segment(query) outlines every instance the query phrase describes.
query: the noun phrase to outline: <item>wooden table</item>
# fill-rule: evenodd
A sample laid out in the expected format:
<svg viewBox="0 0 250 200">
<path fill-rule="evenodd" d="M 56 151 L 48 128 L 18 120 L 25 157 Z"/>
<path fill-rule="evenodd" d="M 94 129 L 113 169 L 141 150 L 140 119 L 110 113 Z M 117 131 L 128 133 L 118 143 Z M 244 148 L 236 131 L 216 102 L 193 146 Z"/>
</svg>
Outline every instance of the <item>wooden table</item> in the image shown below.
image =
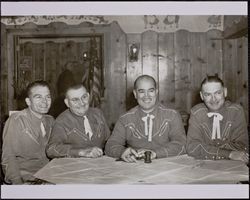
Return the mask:
<svg viewBox="0 0 250 200">
<path fill-rule="evenodd" d="M 186 155 L 176 157 L 166 158 L 152 160 L 152 163 L 144 163 L 144 160 L 140 160 L 135 163 L 128 163 L 121 161 L 117 161 L 113 158 L 105 156 L 98 158 L 60 158 L 54 159 L 35 174 L 36 177 L 54 184 L 232 184 L 237 183 L 240 181 L 249 181 L 249 168 L 243 163 L 239 161 L 225 160 L 196 160 L 193 158 Z"/>
</svg>

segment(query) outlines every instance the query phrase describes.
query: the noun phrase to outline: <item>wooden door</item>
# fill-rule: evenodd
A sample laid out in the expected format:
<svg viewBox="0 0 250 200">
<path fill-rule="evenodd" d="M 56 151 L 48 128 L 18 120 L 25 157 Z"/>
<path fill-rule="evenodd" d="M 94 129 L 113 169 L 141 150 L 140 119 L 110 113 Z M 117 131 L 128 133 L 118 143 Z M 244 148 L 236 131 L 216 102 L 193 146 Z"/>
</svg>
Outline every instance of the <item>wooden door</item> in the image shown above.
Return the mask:
<svg viewBox="0 0 250 200">
<path fill-rule="evenodd" d="M 51 91 L 54 102 L 51 109 L 52 111 L 52 115 L 57 116 L 59 111 L 53 111 L 53 106 L 58 105 L 57 98 L 63 93 L 65 89 L 73 80 L 76 82 L 83 82 L 91 93 L 94 76 L 98 76 L 100 97 L 103 95 L 103 88 L 100 88 L 103 84 L 102 49 L 102 36 L 75 36 L 71 35 L 57 37 L 59 36 L 36 36 L 34 37 L 16 36 L 15 41 L 15 92 L 14 96 L 18 99 L 18 109 L 25 107 L 24 98 L 24 90 L 30 82 L 39 79 L 47 80 L 51 87 Z M 97 66 L 99 70 L 97 75 L 94 70 Z M 61 102 L 63 107 L 65 103 Z"/>
</svg>

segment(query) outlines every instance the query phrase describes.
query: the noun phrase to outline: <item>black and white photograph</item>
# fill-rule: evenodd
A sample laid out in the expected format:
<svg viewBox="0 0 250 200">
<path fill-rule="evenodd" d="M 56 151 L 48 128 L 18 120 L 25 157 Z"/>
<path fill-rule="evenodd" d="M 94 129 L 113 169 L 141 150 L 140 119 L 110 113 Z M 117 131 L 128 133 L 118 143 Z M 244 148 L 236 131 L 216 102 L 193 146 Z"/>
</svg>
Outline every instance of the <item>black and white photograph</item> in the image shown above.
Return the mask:
<svg viewBox="0 0 250 200">
<path fill-rule="evenodd" d="M 46 199 L 61 198 L 74 199 L 97 198 L 101 199 L 144 198 L 249 198 L 249 112 L 248 49 L 248 25 L 247 2 L 166 2 L 162 1 L 150 2 L 1 2 L 1 94 L 0 98 L 1 162 L 0 178 L 1 184 L 1 199 L 24 199 L 31 198 Z"/>
</svg>

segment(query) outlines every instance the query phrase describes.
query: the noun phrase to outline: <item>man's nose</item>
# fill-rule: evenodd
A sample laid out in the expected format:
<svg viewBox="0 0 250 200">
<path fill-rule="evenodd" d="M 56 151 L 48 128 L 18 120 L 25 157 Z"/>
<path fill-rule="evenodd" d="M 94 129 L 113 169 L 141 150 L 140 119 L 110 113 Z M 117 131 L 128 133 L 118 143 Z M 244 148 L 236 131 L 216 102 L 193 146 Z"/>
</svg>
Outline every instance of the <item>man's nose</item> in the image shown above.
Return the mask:
<svg viewBox="0 0 250 200">
<path fill-rule="evenodd" d="M 146 97 L 150 96 L 148 91 L 146 91 L 144 95 L 146 96 L 144 97 Z"/>
<path fill-rule="evenodd" d="M 216 96 L 214 95 L 212 95 L 212 100 L 215 101 L 216 101 Z"/>
<path fill-rule="evenodd" d="M 47 98 L 42 98 L 41 102 L 47 104 L 48 104 L 48 102 Z"/>
</svg>

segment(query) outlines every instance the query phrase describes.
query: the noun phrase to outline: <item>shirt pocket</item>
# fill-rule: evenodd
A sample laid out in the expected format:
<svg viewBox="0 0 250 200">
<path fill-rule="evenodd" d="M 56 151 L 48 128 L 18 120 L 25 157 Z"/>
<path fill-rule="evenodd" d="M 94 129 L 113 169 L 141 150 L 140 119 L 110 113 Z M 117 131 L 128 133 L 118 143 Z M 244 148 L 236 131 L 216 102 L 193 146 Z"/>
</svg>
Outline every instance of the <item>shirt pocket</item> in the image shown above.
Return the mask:
<svg viewBox="0 0 250 200">
<path fill-rule="evenodd" d="M 153 133 L 153 137 L 155 135 L 158 135 L 160 137 L 165 136 L 163 135 L 168 136 L 169 135 L 168 132 L 169 134 L 170 128 L 169 121 L 166 121 L 166 120 L 162 122 L 160 127 L 159 130 L 160 131 L 158 131 L 154 134 Z"/>
<path fill-rule="evenodd" d="M 142 138 L 141 133 L 140 134 L 139 130 L 136 129 L 134 125 L 130 124 L 128 125 L 127 126 L 127 132 L 129 133 L 128 136 L 130 135 L 135 138 L 140 139 Z"/>
<path fill-rule="evenodd" d="M 230 133 L 229 135 L 232 126 L 232 122 L 231 121 L 227 121 L 223 132 L 222 137 L 224 140 L 230 137 Z"/>
<path fill-rule="evenodd" d="M 67 136 L 68 136 L 69 143 L 77 143 L 75 144 L 79 143 L 79 138 L 81 142 L 81 140 L 87 141 L 89 140 L 87 135 L 83 132 L 76 128 L 73 128 L 73 129 L 67 132 Z"/>
</svg>

